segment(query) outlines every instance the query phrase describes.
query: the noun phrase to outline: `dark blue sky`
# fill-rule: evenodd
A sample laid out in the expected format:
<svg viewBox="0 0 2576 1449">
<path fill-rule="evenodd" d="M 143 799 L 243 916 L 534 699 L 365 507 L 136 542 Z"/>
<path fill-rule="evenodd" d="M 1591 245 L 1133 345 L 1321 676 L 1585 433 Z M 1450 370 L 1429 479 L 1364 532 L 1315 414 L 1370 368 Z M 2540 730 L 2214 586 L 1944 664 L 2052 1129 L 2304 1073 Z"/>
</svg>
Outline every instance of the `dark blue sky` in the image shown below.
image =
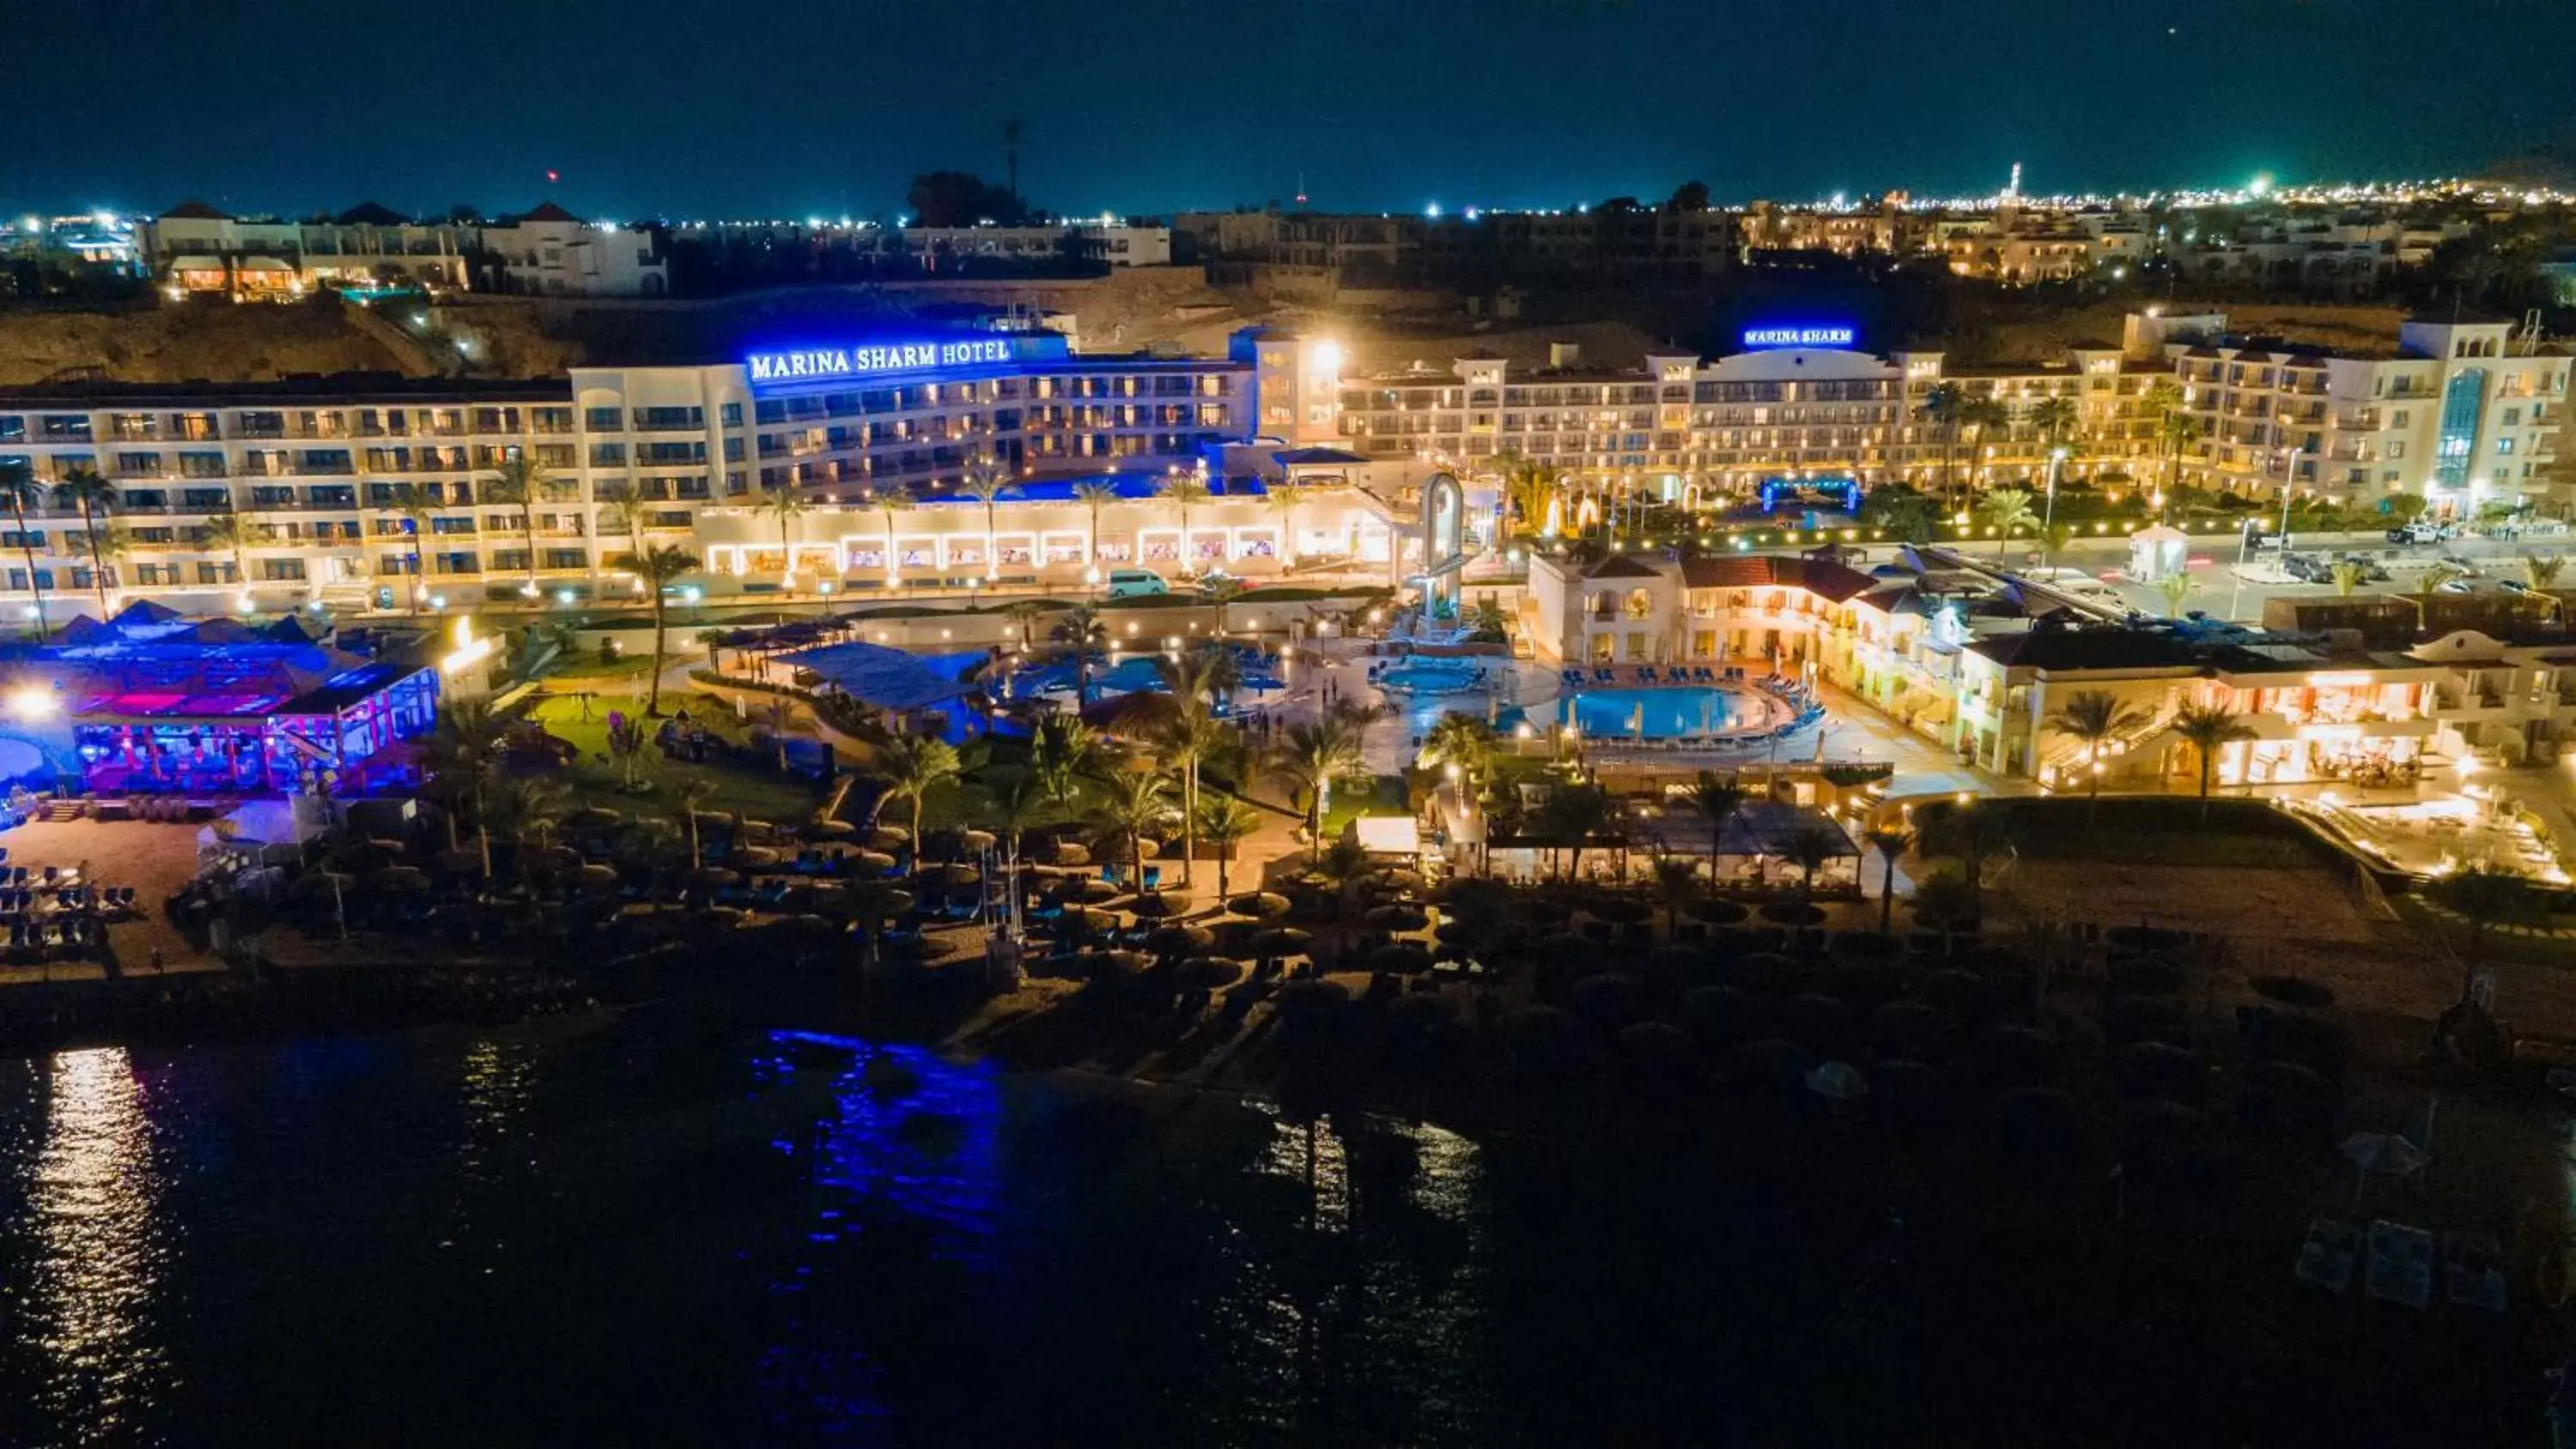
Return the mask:
<svg viewBox="0 0 2576 1449">
<path fill-rule="evenodd" d="M 1034 203 L 1067 212 L 1172 210 L 1287 199 L 1301 170 L 1316 207 L 1559 206 L 1625 192 L 1656 198 L 1696 175 L 1723 201 L 1909 186 L 1920 193 L 1992 192 L 2020 159 L 2029 191 L 2233 183 L 2261 170 L 2287 181 L 2462 173 L 2548 145 L 2576 160 L 2576 4 L 2565 0 L 2179 0 L 2153 5 L 2034 0 L 1284 0 L 467 0 L 387 8 L 317 0 L 0 0 L 11 79 L 0 87 L 0 207 L 158 209 L 195 194 L 237 210 L 314 211 L 373 198 L 402 209 L 521 208 L 550 193 L 574 210 L 604 216 L 893 215 L 912 172 L 948 166 L 1002 178 L 1001 122 L 1023 114 L 1022 187 Z"/>
</svg>

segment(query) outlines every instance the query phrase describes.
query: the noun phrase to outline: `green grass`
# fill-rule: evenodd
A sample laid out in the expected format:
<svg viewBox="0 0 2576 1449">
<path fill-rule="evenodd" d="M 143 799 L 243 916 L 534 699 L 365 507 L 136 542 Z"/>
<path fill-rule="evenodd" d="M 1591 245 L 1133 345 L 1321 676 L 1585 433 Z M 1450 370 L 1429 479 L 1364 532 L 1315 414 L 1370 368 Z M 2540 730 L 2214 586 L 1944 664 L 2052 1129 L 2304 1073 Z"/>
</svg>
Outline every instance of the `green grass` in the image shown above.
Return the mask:
<svg viewBox="0 0 2576 1449">
<path fill-rule="evenodd" d="M 749 765 L 661 760 L 653 750 L 655 765 L 643 776 L 654 785 L 650 794 L 630 794 L 619 788 L 618 768 L 607 758 L 606 713 L 617 703 L 593 701 L 592 719 L 582 720 L 577 702 L 567 699 L 542 699 L 529 713 L 552 735 L 565 740 L 581 752 L 565 778 L 582 806 L 603 806 L 637 815 L 679 816 L 681 795 L 691 782 L 704 779 L 715 788 L 705 808 L 793 826 L 806 820 L 824 797 L 810 781 Z M 746 733 L 725 714 L 692 709 L 693 717 L 704 718 L 712 731 L 738 744 Z"/>
<path fill-rule="evenodd" d="M 1975 805 L 1987 854 L 1999 853 L 2007 844 L 2029 858 L 2157 866 L 2210 866 L 2243 869 L 2310 869 L 2342 866 L 2344 857 L 2296 817 L 2251 800 L 2212 800 L 2205 825 L 2197 798 L 2104 796 L 2096 807 L 2081 796 L 1984 799 Z M 1963 854 L 1968 838 L 1953 819 L 1955 807 L 1943 802 L 1917 808 L 1925 854 L 1954 857 Z"/>
<path fill-rule="evenodd" d="M 1373 782 L 1364 783 L 1357 779 L 1337 782 L 1323 820 L 1323 840 L 1337 839 L 1349 821 L 1360 816 L 1409 815 L 1405 781 L 1401 775 L 1377 776 Z"/>
</svg>

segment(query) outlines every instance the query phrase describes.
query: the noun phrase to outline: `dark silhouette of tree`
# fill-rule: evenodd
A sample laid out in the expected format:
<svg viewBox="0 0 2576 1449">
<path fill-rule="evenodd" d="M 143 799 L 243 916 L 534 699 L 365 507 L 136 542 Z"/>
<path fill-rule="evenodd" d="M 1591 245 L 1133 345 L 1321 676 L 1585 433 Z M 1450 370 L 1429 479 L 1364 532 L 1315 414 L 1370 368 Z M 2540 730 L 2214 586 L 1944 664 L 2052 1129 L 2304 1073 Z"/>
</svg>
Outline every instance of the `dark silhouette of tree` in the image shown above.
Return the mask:
<svg viewBox="0 0 2576 1449">
<path fill-rule="evenodd" d="M 906 196 L 913 225 L 927 227 L 965 227 L 988 221 L 1005 227 L 1025 224 L 1031 219 L 1027 210 L 1007 186 L 995 186 L 968 172 L 939 171 L 915 175 Z"/>
</svg>

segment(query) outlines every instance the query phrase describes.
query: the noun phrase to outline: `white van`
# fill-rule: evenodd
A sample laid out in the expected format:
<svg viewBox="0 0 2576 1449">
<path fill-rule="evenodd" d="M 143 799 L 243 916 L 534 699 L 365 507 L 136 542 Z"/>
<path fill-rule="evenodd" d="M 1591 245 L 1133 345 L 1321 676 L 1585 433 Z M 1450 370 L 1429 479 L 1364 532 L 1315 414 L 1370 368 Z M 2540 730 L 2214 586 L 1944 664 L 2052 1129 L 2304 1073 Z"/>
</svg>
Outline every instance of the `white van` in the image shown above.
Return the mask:
<svg viewBox="0 0 2576 1449">
<path fill-rule="evenodd" d="M 1159 574 L 1146 569 L 1118 568 L 1108 574 L 1105 592 L 1110 598 L 1167 594 L 1169 590 L 1168 584 Z"/>
</svg>

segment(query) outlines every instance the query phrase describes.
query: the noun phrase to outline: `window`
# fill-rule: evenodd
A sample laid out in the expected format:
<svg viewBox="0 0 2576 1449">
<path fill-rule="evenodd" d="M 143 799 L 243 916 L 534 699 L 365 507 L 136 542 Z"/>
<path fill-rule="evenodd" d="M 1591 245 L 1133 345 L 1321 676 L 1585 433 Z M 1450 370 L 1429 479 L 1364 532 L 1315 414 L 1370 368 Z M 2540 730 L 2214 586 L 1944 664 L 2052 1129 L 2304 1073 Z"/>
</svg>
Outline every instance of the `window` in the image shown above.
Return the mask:
<svg viewBox="0 0 2576 1449">
<path fill-rule="evenodd" d="M 721 408 L 720 417 L 722 425 L 726 427 L 740 427 L 743 423 L 742 403 L 736 401 L 724 403 Z"/>
<path fill-rule="evenodd" d="M 2503 437 L 2496 440 L 2494 451 L 2497 456 L 2508 456 L 2514 453 L 2515 447 L 2515 439 L 2508 437 Z"/>
<path fill-rule="evenodd" d="M 623 467 L 625 462 L 625 446 L 621 443 L 594 443 L 591 448 L 590 466 L 596 468 Z"/>
<path fill-rule="evenodd" d="M 623 410 L 617 406 L 589 407 L 586 412 L 588 430 L 598 432 L 617 432 L 623 429 Z"/>
<path fill-rule="evenodd" d="M 258 564 L 262 580 L 272 582 L 300 582 L 306 578 L 305 563 L 301 558 L 263 559 Z"/>
</svg>

